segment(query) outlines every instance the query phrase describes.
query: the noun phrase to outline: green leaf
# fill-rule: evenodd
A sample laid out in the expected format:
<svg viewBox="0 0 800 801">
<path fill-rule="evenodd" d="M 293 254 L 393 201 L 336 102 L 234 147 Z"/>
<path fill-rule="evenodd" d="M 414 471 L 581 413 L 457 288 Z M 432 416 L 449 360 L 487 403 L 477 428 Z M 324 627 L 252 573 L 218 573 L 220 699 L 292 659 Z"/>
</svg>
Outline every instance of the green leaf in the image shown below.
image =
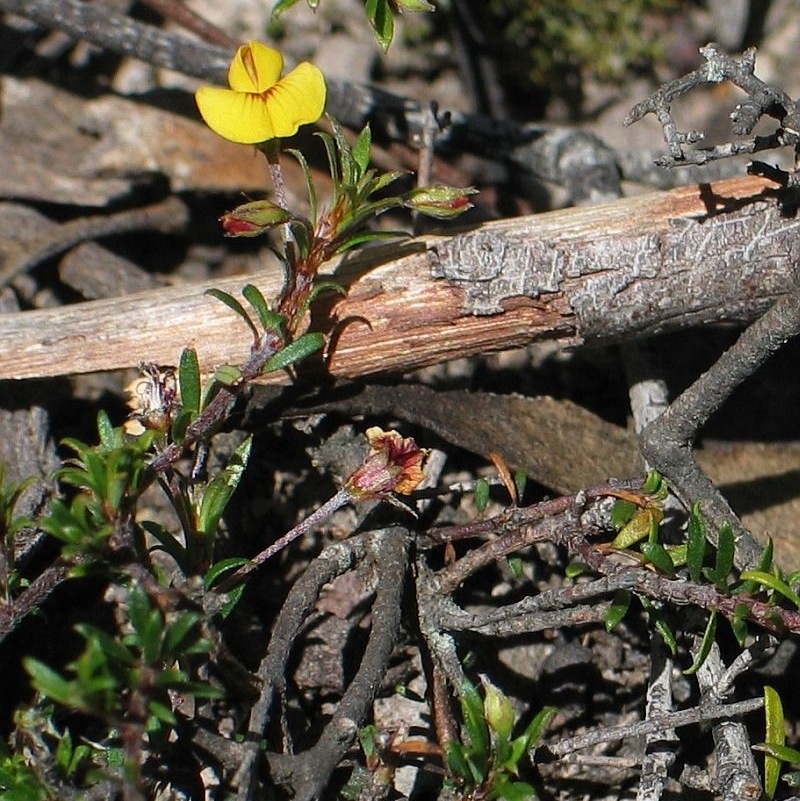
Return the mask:
<svg viewBox="0 0 800 801">
<path fill-rule="evenodd" d="M 565 576 L 570 579 L 574 579 L 586 573 L 587 567 L 585 563 L 579 562 L 570 562 L 565 569 Z"/>
<path fill-rule="evenodd" d="M 184 410 L 188 412 L 193 416 L 199 413 L 201 401 L 201 385 L 199 365 L 196 349 L 192 348 L 185 348 L 181 353 L 179 369 L 179 381 L 181 400 Z"/>
<path fill-rule="evenodd" d="M 696 583 L 700 580 L 707 546 L 705 521 L 701 514 L 699 501 L 693 505 L 690 512 L 687 529 L 687 565 L 691 580 Z"/>
<path fill-rule="evenodd" d="M 654 516 L 655 509 L 647 508 L 645 509 L 638 509 L 619 532 L 611 543 L 611 547 L 621 550 L 626 549 L 646 538 L 650 537 L 653 526 Z"/>
<path fill-rule="evenodd" d="M 26 670 L 31 677 L 33 686 L 36 690 L 56 702 L 71 708 L 84 708 L 83 699 L 73 683 L 65 679 L 58 673 L 42 662 L 31 657 L 23 658 L 23 664 Z"/>
<path fill-rule="evenodd" d="M 622 621 L 629 610 L 631 599 L 631 593 L 626 590 L 618 590 L 615 595 L 605 617 L 605 626 L 607 631 L 610 632 Z"/>
<path fill-rule="evenodd" d="M 161 549 L 172 557 L 181 569 L 185 573 L 188 566 L 186 562 L 187 551 L 183 544 L 164 526 L 153 521 L 145 520 L 138 525 L 159 542 L 159 546 L 152 546 L 151 550 Z"/>
<path fill-rule="evenodd" d="M 640 546 L 641 551 L 648 561 L 652 564 L 661 572 L 670 576 L 675 575 L 675 566 L 667 550 L 659 542 L 643 542 Z"/>
<path fill-rule="evenodd" d="M 541 739 L 545 731 L 556 714 L 558 710 L 554 707 L 546 706 L 536 715 L 519 739 L 522 741 L 524 754 L 529 752 Z"/>
<path fill-rule="evenodd" d="M 772 571 L 773 563 L 774 546 L 772 538 L 768 536 L 768 541 L 761 554 L 756 570 L 764 573 L 768 573 Z M 748 594 L 755 594 L 758 590 L 758 583 L 748 579 L 735 587 L 734 592 Z M 792 575 L 786 579 L 789 585 L 793 584 Z"/>
<path fill-rule="evenodd" d="M 344 189 L 352 189 L 360 178 L 357 165 L 353 158 L 353 153 L 342 127 L 335 119 L 330 118 L 331 125 L 337 150 L 343 185 Z"/>
<path fill-rule="evenodd" d="M 359 169 L 359 177 L 365 173 L 369 167 L 371 147 L 371 133 L 369 125 L 366 125 L 360 133 L 352 150 L 353 158 Z"/>
<path fill-rule="evenodd" d="M 339 168 L 339 161 L 336 154 L 336 147 L 333 138 L 327 133 L 323 131 L 315 133 L 322 141 L 325 147 L 332 184 L 332 189 L 333 195 L 331 201 L 331 205 L 334 209 L 340 200 L 342 193 L 342 178 Z"/>
<path fill-rule="evenodd" d="M 252 320 L 241 303 L 234 297 L 225 291 L 214 288 L 210 288 L 204 293 L 213 297 L 222 302 L 242 318 L 250 329 L 255 340 L 258 341 L 260 335 Z"/>
<path fill-rule="evenodd" d="M 528 479 L 528 475 L 526 471 L 519 470 L 514 473 L 514 482 L 517 494 L 518 501 L 521 502 L 523 498 L 527 484 Z"/>
<path fill-rule="evenodd" d="M 330 280 L 325 280 L 323 281 L 315 282 L 306 302 L 308 304 L 312 303 L 321 293 L 328 291 L 332 291 L 344 296 L 347 292 L 346 288 L 336 281 Z"/>
<path fill-rule="evenodd" d="M 490 486 L 488 481 L 483 478 L 479 478 L 476 482 L 474 492 L 474 500 L 476 508 L 481 515 L 486 509 L 488 504 L 490 492 Z"/>
<path fill-rule="evenodd" d="M 90 624 L 78 623 L 74 627 L 93 647 L 107 657 L 127 666 L 133 666 L 136 660 L 128 648 L 108 633 Z"/>
<path fill-rule="evenodd" d="M 317 217 L 318 211 L 316 190 L 315 189 L 310 168 L 306 159 L 302 152 L 294 148 L 286 149 L 299 163 L 303 172 L 305 178 L 307 195 L 309 203 L 310 213 L 310 218 L 313 223 L 317 223 Z M 291 1 L 296 3 L 296 0 Z"/>
<path fill-rule="evenodd" d="M 474 763 L 480 775 L 478 782 L 483 780 L 488 765 L 489 749 L 489 729 L 484 716 L 483 702 L 476 688 L 472 683 L 465 679 L 462 683 L 460 700 L 466 733 Z"/>
<path fill-rule="evenodd" d="M 767 587 L 778 593 L 788 599 L 791 603 L 800 608 L 800 596 L 796 593 L 782 580 L 772 574 L 757 570 L 745 570 L 740 575 L 741 579 L 747 581 L 753 581 L 760 585 Z"/>
<path fill-rule="evenodd" d="M 224 386 L 233 386 L 241 380 L 243 375 L 241 369 L 234 365 L 226 365 L 228 364 L 219 366 L 215 371 L 214 378 L 215 381 Z"/>
<path fill-rule="evenodd" d="M 717 582 L 722 590 L 727 587 L 727 579 L 733 567 L 734 562 L 735 544 L 733 531 L 727 520 L 720 528 L 718 539 L 715 566 L 715 571 L 717 578 Z"/>
<path fill-rule="evenodd" d="M 445 760 L 447 769 L 449 774 L 465 782 L 470 786 L 474 783 L 473 774 L 469 766 L 465 748 L 461 743 L 454 741 L 448 743 L 445 752 Z"/>
<path fill-rule="evenodd" d="M 642 490 L 643 494 L 651 495 L 660 491 L 663 483 L 662 476 L 656 471 L 650 471 L 643 485 Z"/>
<path fill-rule="evenodd" d="M 717 609 L 711 611 L 700 647 L 693 663 L 688 669 L 684 671 L 684 675 L 692 675 L 697 672 L 707 658 L 714 643 L 715 639 L 717 620 Z"/>
<path fill-rule="evenodd" d="M 536 790 L 530 785 L 524 782 L 513 781 L 509 781 L 504 777 L 500 777 L 494 782 L 488 797 L 491 801 L 494 799 L 502 799 L 505 801 L 530 801 L 537 798 Z"/>
<path fill-rule="evenodd" d="M 207 591 L 213 586 L 217 579 L 235 570 L 244 565 L 249 563 L 250 560 L 239 557 L 232 557 L 220 561 L 216 563 L 209 569 L 204 578 L 204 586 Z M 224 620 L 233 610 L 241 598 L 246 584 L 242 583 L 227 592 L 228 601 L 223 604 L 217 613 Z"/>
<path fill-rule="evenodd" d="M 378 41 L 384 51 L 388 50 L 393 38 L 394 28 L 394 23 L 392 11 L 388 0 L 366 0 L 366 10 L 368 18 Z"/>
<path fill-rule="evenodd" d="M 781 698 L 777 691 L 767 684 L 764 688 L 764 704 L 766 736 L 765 743 L 769 745 L 783 746 L 785 742 L 785 722 Z M 765 754 L 764 769 L 764 792 L 768 799 L 773 799 L 776 790 L 781 768 L 781 761 L 771 754 Z"/>
<path fill-rule="evenodd" d="M 216 533 L 220 520 L 230 499 L 238 486 L 244 473 L 250 455 L 252 440 L 251 436 L 245 439 L 235 450 L 225 468 L 216 475 L 205 488 L 198 513 L 197 526 L 199 532 L 210 537 Z"/>
<path fill-rule="evenodd" d="M 199 624 L 201 617 L 198 613 L 184 612 L 166 629 L 162 653 L 163 659 L 167 662 L 173 661 L 185 655 L 193 644 L 199 639 Z"/>
<path fill-rule="evenodd" d="M 773 756 L 777 759 L 781 761 L 795 766 L 800 765 L 800 751 L 785 745 L 781 745 L 773 743 L 764 743 L 754 747 Z"/>
<path fill-rule="evenodd" d="M 520 579 L 523 575 L 523 561 L 518 557 L 509 557 L 506 559 L 510 572 L 515 579 Z"/>
<path fill-rule="evenodd" d="M 673 657 L 677 652 L 677 641 L 674 633 L 664 617 L 651 601 L 646 596 L 637 595 L 641 604 L 647 612 L 651 622 L 656 630 L 670 650 Z"/>
<path fill-rule="evenodd" d="M 272 18 L 275 19 L 280 15 L 290 8 L 296 4 L 300 0 L 279 0 L 273 7 L 272 14 Z"/>
<path fill-rule="evenodd" d="M 112 449 L 120 444 L 118 441 L 120 439 L 117 435 L 108 415 L 104 410 L 99 410 L 97 417 L 97 427 L 101 446 L 107 449 Z"/>
<path fill-rule="evenodd" d="M 358 246 L 369 242 L 373 242 L 402 239 L 409 236 L 408 232 L 400 230 L 366 230 L 348 237 L 341 242 L 336 249 L 334 255 L 339 255 Z"/>
<path fill-rule="evenodd" d="M 265 373 L 278 371 L 286 368 L 304 359 L 323 348 L 325 339 L 323 334 L 318 332 L 309 332 L 290 343 L 268 360 L 264 368 Z"/>
<path fill-rule="evenodd" d="M 242 294 L 254 309 L 261 324 L 265 330 L 274 330 L 280 332 L 285 318 L 272 310 L 264 297 L 263 293 L 254 285 L 249 283 L 242 288 Z"/>
</svg>

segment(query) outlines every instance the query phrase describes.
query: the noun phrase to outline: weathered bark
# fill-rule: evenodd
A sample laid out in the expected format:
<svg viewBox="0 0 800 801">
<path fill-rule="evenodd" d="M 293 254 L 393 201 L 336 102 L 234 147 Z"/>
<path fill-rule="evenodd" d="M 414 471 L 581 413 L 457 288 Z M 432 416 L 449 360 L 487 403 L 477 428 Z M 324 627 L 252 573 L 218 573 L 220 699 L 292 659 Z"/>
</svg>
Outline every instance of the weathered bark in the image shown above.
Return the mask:
<svg viewBox="0 0 800 801">
<path fill-rule="evenodd" d="M 455 358 L 516 347 L 547 339 L 575 342 L 619 341 L 722 320 L 752 322 L 795 283 L 800 252 L 799 221 L 780 213 L 781 192 L 761 178 L 740 178 L 708 185 L 690 186 L 594 206 L 500 221 L 451 237 L 379 248 L 330 269 L 349 290 L 344 300 L 330 293 L 319 299 L 313 311 L 314 325 L 332 333 L 327 369 L 336 377 L 353 377 L 389 371 L 405 371 Z M 174 365 L 183 346 L 195 346 L 204 369 L 245 359 L 250 342 L 246 326 L 222 304 L 202 293 L 211 285 L 236 293 L 246 281 L 257 284 L 268 297 L 280 289 L 280 270 L 273 268 L 251 276 L 166 288 L 121 298 L 0 317 L 0 378 L 29 378 L 132 367 L 143 360 Z"/>
</svg>

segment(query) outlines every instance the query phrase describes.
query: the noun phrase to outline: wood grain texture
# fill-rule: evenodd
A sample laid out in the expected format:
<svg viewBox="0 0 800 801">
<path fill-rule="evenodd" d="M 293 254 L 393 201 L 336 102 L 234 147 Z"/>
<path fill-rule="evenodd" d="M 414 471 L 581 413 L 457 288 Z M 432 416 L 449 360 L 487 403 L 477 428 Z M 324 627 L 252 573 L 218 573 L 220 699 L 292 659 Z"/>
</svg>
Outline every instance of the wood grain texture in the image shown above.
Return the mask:
<svg viewBox="0 0 800 801">
<path fill-rule="evenodd" d="M 522 346 L 538 340 L 559 339 L 567 342 L 621 340 L 722 320 L 752 321 L 795 282 L 800 251 L 799 222 L 778 211 L 779 190 L 760 178 L 743 178 L 634 197 L 615 202 L 493 222 L 479 229 L 523 246 L 525 253 L 544 254 L 557 268 L 557 291 L 531 292 L 502 300 L 502 314 L 469 314 L 469 293 L 486 288 L 466 281 L 431 277 L 438 264 L 436 247 L 455 240 L 434 237 L 378 248 L 328 268 L 348 289 L 347 297 L 324 294 L 313 308 L 312 325 L 332 335 L 326 362 L 309 369 L 326 369 L 336 377 L 353 377 L 389 371 L 405 371 L 455 358 Z M 281 273 L 277 266 L 254 275 L 164 288 L 120 298 L 0 316 L 0 379 L 19 379 L 127 368 L 144 361 L 175 365 L 182 347 L 195 346 L 206 372 L 223 363 L 241 363 L 249 352 L 249 330 L 230 310 L 203 292 L 212 285 L 236 294 L 247 281 L 257 284 L 268 298 L 280 290 Z M 520 265 L 509 258 L 503 268 L 513 281 L 520 281 Z M 524 269 L 537 271 L 542 263 L 538 255 Z"/>
</svg>

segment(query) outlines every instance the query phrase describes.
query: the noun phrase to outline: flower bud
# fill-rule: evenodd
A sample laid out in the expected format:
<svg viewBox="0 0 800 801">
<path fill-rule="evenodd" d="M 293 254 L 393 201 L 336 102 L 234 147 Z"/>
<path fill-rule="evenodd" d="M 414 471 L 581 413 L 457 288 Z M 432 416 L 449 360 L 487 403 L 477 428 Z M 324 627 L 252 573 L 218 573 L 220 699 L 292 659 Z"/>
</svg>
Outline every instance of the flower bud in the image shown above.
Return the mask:
<svg viewBox="0 0 800 801">
<path fill-rule="evenodd" d="M 231 237 L 245 236 L 249 237 L 261 235 L 271 228 L 287 222 L 292 219 L 292 215 L 289 211 L 266 200 L 259 200 L 246 203 L 223 215 L 220 219 L 226 236 Z"/>
<path fill-rule="evenodd" d="M 516 716 L 513 705 L 509 698 L 488 680 L 485 676 L 481 676 L 485 695 L 484 702 L 484 716 L 489 726 L 503 738 L 509 739 L 514 726 Z"/>
<path fill-rule="evenodd" d="M 435 7 L 431 3 L 426 0 L 391 0 L 391 4 L 396 11 L 402 12 L 411 11 L 411 12 L 434 11 Z"/>
<path fill-rule="evenodd" d="M 458 216 L 473 207 L 467 198 L 478 191 L 473 188 L 461 188 L 445 186 L 425 187 L 414 191 L 405 203 L 406 206 L 428 216 L 440 219 L 450 219 Z"/>
</svg>

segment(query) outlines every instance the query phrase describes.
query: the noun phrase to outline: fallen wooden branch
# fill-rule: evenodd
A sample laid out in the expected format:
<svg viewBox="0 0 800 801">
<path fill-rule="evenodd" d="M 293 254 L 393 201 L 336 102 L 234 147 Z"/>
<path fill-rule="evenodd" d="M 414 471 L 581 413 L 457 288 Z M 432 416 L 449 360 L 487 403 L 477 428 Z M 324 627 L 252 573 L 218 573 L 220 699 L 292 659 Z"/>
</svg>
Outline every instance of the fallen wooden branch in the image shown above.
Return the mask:
<svg viewBox="0 0 800 801">
<path fill-rule="evenodd" d="M 633 339 L 679 328 L 728 320 L 751 322 L 793 284 L 800 254 L 799 221 L 780 213 L 781 190 L 761 178 L 748 177 L 634 197 L 610 203 L 500 221 L 451 237 L 436 237 L 379 248 L 332 266 L 330 272 L 349 290 L 345 299 L 328 292 L 314 304 L 312 325 L 332 335 L 326 368 L 336 378 L 405 371 L 465 356 L 513 348 L 552 338 L 571 343 Z M 183 346 L 196 347 L 204 370 L 245 360 L 250 343 L 247 328 L 230 310 L 203 292 L 211 285 L 235 293 L 247 282 L 256 283 L 268 297 L 278 292 L 282 275 L 276 266 L 255 275 L 166 288 L 114 299 L 0 316 L 0 379 L 19 379 L 128 368 L 143 361 L 174 365 Z M 285 374 L 269 378 L 286 382 Z"/>
</svg>

